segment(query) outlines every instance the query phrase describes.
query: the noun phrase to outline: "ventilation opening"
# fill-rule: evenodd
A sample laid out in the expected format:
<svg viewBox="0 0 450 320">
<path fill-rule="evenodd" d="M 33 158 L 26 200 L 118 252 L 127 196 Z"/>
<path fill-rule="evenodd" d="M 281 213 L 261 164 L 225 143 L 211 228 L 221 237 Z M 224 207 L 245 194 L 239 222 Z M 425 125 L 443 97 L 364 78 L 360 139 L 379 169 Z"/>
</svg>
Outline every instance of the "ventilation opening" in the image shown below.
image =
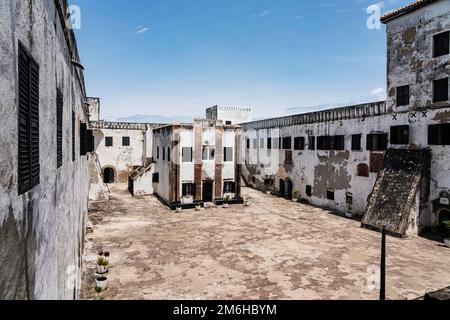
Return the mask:
<svg viewBox="0 0 450 320">
<path fill-rule="evenodd" d="M 334 201 L 335 199 L 335 192 L 331 190 L 327 191 L 327 199 L 330 200 Z"/>
</svg>

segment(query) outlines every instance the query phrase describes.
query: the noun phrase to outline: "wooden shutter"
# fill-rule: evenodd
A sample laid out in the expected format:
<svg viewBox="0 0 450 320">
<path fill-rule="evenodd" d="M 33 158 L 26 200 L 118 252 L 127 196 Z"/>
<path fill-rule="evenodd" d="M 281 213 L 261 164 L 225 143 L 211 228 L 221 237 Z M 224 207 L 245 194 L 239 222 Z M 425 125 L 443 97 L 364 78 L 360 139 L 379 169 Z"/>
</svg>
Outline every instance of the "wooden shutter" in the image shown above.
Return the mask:
<svg viewBox="0 0 450 320">
<path fill-rule="evenodd" d="M 57 168 L 60 168 L 62 166 L 63 158 L 62 143 L 63 137 L 63 96 L 61 92 L 57 89 L 56 101 L 57 115 L 57 164 Z"/>
<path fill-rule="evenodd" d="M 31 90 L 30 101 L 30 130 L 31 152 L 31 182 L 33 187 L 39 184 L 40 176 L 39 139 L 39 66 L 35 61 L 31 60 L 30 63 L 30 86 Z"/>
<path fill-rule="evenodd" d="M 186 196 L 187 194 L 187 185 L 188 184 L 184 183 L 182 185 L 182 196 Z"/>
<path fill-rule="evenodd" d="M 95 147 L 94 144 L 95 138 L 94 140 L 93 130 L 87 130 L 87 152 L 94 152 Z"/>
<path fill-rule="evenodd" d="M 437 143 L 436 139 L 437 135 L 437 126 L 435 125 L 429 125 L 428 130 L 428 144 L 431 145 L 436 145 Z"/>
<path fill-rule="evenodd" d="M 80 123 L 80 154 L 81 156 L 85 156 L 87 153 L 87 125 L 84 123 Z"/>
<path fill-rule="evenodd" d="M 19 77 L 18 82 L 18 125 L 18 178 L 19 194 L 22 194 L 26 192 L 31 188 L 30 171 L 30 138 L 29 131 L 30 125 L 29 112 L 30 108 L 29 104 L 30 98 L 30 77 L 29 72 L 28 57 L 20 45 L 19 47 L 18 68 L 18 73 Z"/>
<path fill-rule="evenodd" d="M 75 135 L 76 117 L 75 112 L 72 111 L 72 161 L 75 161 Z"/>
<path fill-rule="evenodd" d="M 366 143 L 367 145 L 366 149 L 370 151 L 372 151 L 374 148 L 373 142 L 374 142 L 373 140 L 374 136 L 373 134 L 369 134 L 367 135 L 367 139 Z"/>
</svg>

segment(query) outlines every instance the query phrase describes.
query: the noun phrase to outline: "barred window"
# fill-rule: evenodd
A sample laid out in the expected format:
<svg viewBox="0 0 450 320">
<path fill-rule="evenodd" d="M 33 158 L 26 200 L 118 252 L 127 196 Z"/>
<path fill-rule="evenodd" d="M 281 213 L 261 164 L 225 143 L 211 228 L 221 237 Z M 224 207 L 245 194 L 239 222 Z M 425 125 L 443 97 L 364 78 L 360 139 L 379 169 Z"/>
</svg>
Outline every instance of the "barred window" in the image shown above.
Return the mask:
<svg viewBox="0 0 450 320">
<path fill-rule="evenodd" d="M 362 149 L 361 141 L 362 139 L 362 135 L 360 134 L 355 134 L 357 135 L 352 135 L 352 151 L 361 151 Z"/>
<path fill-rule="evenodd" d="M 435 57 L 437 57 L 449 54 L 449 46 L 450 32 L 449 31 L 442 33 L 438 34 L 433 37 L 434 42 L 433 55 Z"/>
<path fill-rule="evenodd" d="M 63 95 L 59 89 L 57 89 L 56 102 L 57 119 L 56 123 L 57 131 L 57 138 L 56 136 L 57 144 L 57 168 L 61 167 L 63 163 L 63 152 L 62 148 L 63 138 Z"/>
<path fill-rule="evenodd" d="M 401 126 L 391 126 L 391 144 L 398 145 L 404 145 L 409 144 L 409 127 L 408 125 L 405 125 Z"/>
<path fill-rule="evenodd" d="M 410 103 L 410 86 L 408 85 L 405 86 L 397 87 L 397 106 L 402 106 L 409 105 Z"/>
<path fill-rule="evenodd" d="M 122 146 L 130 146 L 130 137 L 122 137 Z"/>
<path fill-rule="evenodd" d="M 113 147 L 113 137 L 105 137 L 105 146 L 108 147 Z"/>
<path fill-rule="evenodd" d="M 435 80 L 433 83 L 433 92 L 434 90 L 433 102 L 443 102 L 448 101 L 448 78 L 443 78 L 445 79 Z"/>
<path fill-rule="evenodd" d="M 296 137 L 294 140 L 294 150 L 304 150 L 305 148 L 305 138 L 303 137 Z"/>
</svg>

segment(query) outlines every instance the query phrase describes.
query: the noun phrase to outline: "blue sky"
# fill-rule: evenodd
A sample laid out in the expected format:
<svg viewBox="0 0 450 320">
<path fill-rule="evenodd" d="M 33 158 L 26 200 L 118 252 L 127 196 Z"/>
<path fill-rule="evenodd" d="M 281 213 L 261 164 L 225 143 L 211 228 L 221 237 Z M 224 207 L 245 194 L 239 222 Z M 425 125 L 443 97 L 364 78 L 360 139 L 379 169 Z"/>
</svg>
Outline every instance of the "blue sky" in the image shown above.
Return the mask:
<svg viewBox="0 0 450 320">
<path fill-rule="evenodd" d="M 379 30 L 369 30 L 365 24 L 369 16 L 366 11 L 367 6 L 380 2 L 368 0 L 260 0 L 254 1 L 228 0 L 70 0 L 81 8 L 81 29 L 76 31 L 81 58 L 86 70 L 85 75 L 89 95 L 102 98 L 102 116 L 111 120 L 137 115 L 152 115 L 166 117 L 190 118 L 203 115 L 206 107 L 218 104 L 251 106 L 256 118 L 260 118 L 312 111 L 329 105 L 342 105 L 381 100 L 386 83 L 386 39 L 384 26 Z M 407 4 L 413 0 L 386 0 L 381 11 L 385 12 Z"/>
</svg>

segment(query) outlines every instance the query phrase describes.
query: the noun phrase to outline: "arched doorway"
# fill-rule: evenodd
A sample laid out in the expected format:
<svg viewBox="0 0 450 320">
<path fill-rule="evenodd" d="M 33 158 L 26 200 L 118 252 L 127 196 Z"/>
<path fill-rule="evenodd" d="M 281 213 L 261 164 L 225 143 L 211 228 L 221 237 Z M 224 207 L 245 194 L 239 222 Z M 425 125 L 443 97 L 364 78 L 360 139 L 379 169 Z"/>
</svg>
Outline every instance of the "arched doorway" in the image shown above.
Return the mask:
<svg viewBox="0 0 450 320">
<path fill-rule="evenodd" d="M 439 226 L 438 224 L 439 232 L 441 233 L 446 235 L 446 236 L 450 236 L 450 235 L 448 235 L 449 231 L 448 231 L 443 223 L 445 221 L 450 221 L 450 210 L 448 209 L 441 209 L 438 213 L 438 218 Z"/>
<path fill-rule="evenodd" d="M 280 178 L 279 187 L 279 196 L 281 197 L 285 197 L 285 181 L 281 179 Z"/>
<path fill-rule="evenodd" d="M 286 183 L 285 190 L 285 198 L 289 200 L 291 200 L 293 197 L 293 184 L 291 180 L 289 179 L 287 179 L 285 185 Z"/>
<path fill-rule="evenodd" d="M 103 180 L 105 184 L 113 184 L 115 181 L 115 172 L 113 168 L 107 167 L 108 168 L 104 168 L 103 173 Z"/>
</svg>

